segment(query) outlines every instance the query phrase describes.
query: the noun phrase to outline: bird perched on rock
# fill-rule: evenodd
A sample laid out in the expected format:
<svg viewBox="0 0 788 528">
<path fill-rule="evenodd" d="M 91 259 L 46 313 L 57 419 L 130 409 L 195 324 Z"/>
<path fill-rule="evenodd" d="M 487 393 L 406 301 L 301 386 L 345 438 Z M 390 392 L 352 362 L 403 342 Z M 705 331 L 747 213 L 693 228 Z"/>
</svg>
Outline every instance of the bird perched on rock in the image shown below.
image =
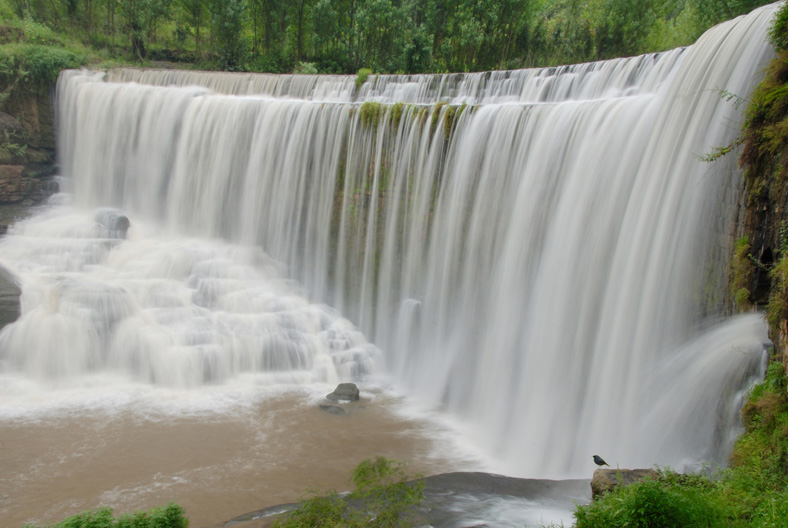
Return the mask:
<svg viewBox="0 0 788 528">
<path fill-rule="evenodd" d="M 608 465 L 601 457 L 597 455 L 593 455 L 593 459 L 596 464 L 600 467 L 604 465 L 609 467 L 609 463 Z"/>
</svg>

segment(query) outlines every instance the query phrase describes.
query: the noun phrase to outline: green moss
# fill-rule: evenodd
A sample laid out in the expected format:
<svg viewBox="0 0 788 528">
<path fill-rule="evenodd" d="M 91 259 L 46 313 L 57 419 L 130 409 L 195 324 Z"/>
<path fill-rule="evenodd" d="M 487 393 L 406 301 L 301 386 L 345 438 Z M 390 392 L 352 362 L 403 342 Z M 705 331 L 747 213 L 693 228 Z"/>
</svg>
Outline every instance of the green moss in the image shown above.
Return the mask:
<svg viewBox="0 0 788 528">
<path fill-rule="evenodd" d="M 360 109 L 360 118 L 364 128 L 377 128 L 381 111 L 381 104 L 377 102 L 368 101 L 363 103 Z"/>
<path fill-rule="evenodd" d="M 391 122 L 394 129 L 398 129 L 401 119 L 403 113 L 404 105 L 403 103 L 395 103 L 391 108 L 390 112 L 391 118 Z"/>
<path fill-rule="evenodd" d="M 733 256 L 731 260 L 730 281 L 730 290 L 732 293 L 733 299 L 739 312 L 747 311 L 751 306 L 750 298 L 751 294 L 750 289 L 750 285 L 755 271 L 750 252 L 750 245 L 747 236 L 738 239 L 734 246 Z"/>
<path fill-rule="evenodd" d="M 457 112 L 457 106 L 448 106 L 445 113 L 444 120 L 444 134 L 446 141 L 448 141 L 452 132 L 456 114 Z"/>
<path fill-rule="evenodd" d="M 436 131 L 440 118 L 442 110 L 448 103 L 446 102 L 439 102 L 432 106 L 432 114 L 431 126 L 430 130 L 432 135 Z"/>
</svg>

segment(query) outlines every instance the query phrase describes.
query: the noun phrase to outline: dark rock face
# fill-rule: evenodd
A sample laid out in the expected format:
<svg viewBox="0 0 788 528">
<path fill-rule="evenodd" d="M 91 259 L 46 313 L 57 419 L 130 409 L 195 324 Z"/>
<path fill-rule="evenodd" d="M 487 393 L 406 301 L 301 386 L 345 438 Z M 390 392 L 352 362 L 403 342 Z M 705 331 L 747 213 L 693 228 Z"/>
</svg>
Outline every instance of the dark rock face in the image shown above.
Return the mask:
<svg viewBox="0 0 788 528">
<path fill-rule="evenodd" d="M 591 483 L 592 497 L 594 500 L 603 494 L 620 486 L 625 486 L 634 482 L 647 478 L 655 479 L 659 478 L 659 474 L 653 469 L 597 469 L 594 473 Z"/>
<path fill-rule="evenodd" d="M 340 383 L 334 391 L 326 396 L 327 399 L 331 401 L 355 401 L 359 400 L 359 388 L 353 383 Z"/>
<path fill-rule="evenodd" d="M 53 110 L 49 92 L 46 88 L 38 90 L 0 86 L 0 89 L 6 89 L 8 97 L 0 103 L 0 169 L 3 174 L 0 183 L 0 202 L 5 204 L 20 203 L 28 205 L 42 201 L 52 194 L 51 188 L 48 184 L 55 172 L 55 147 L 53 123 Z"/>
<path fill-rule="evenodd" d="M 0 112 L 0 143 L 5 143 L 14 142 L 17 138 L 21 138 L 24 133 L 24 129 L 19 121 L 12 116 L 6 113 Z"/>
<path fill-rule="evenodd" d="M 6 325 L 15 322 L 21 313 L 20 308 L 20 300 L 21 291 L 17 280 L 11 272 L 0 264 L 0 329 Z"/>
<path fill-rule="evenodd" d="M 23 200 L 32 190 L 32 181 L 28 178 L 24 177 L 24 167 L 21 165 L 0 165 L 0 202 L 15 203 Z"/>
</svg>

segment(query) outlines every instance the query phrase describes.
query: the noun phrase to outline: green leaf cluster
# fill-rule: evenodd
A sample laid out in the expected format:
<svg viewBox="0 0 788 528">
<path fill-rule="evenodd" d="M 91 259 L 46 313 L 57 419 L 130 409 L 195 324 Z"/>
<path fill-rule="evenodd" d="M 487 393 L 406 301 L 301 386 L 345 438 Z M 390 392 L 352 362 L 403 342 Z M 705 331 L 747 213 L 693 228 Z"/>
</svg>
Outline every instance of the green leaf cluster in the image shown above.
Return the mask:
<svg viewBox="0 0 788 528">
<path fill-rule="evenodd" d="M 111 508 L 105 507 L 95 510 L 87 511 L 68 518 L 56 524 L 41 528 L 188 528 L 189 520 L 185 517 L 183 508 L 179 505 L 172 502 L 165 506 L 151 509 L 152 510 L 122 514 L 116 518 Z M 24 528 L 38 528 L 38 525 L 28 524 Z"/>
</svg>

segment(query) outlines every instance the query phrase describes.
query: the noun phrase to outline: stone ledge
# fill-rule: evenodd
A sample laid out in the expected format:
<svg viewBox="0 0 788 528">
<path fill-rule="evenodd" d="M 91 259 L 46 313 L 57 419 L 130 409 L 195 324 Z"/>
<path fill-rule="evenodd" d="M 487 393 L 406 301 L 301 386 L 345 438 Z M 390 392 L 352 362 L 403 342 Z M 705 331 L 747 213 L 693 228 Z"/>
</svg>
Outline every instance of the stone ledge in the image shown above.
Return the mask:
<svg viewBox="0 0 788 528">
<path fill-rule="evenodd" d="M 592 499 L 595 500 L 603 494 L 607 492 L 611 491 L 620 486 L 625 486 L 645 478 L 655 479 L 659 478 L 659 473 L 652 469 L 597 469 L 594 473 L 591 483 L 592 495 Z"/>
</svg>

